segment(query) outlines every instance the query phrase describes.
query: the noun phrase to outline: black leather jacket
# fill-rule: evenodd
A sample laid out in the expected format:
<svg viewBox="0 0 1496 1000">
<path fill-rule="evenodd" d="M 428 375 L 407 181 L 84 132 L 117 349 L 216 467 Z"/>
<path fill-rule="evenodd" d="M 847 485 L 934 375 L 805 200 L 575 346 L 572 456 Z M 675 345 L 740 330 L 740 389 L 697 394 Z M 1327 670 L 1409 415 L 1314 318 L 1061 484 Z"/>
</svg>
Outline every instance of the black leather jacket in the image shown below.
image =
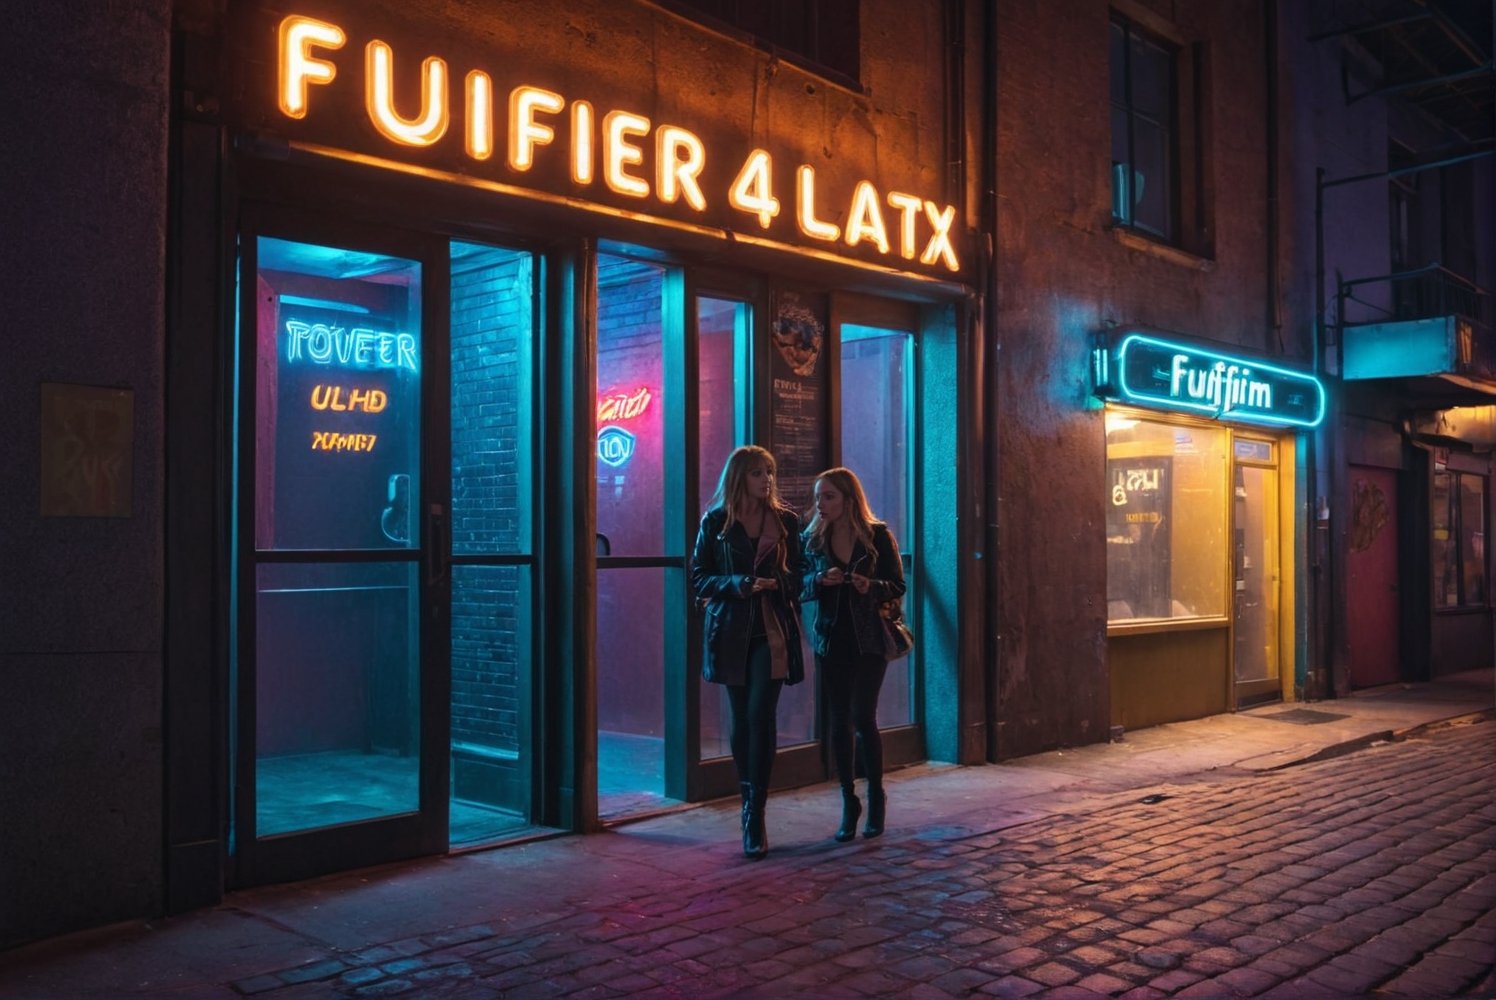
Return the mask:
<svg viewBox="0 0 1496 1000">
<path fill-rule="evenodd" d="M 828 552 L 813 550 L 807 545 L 805 551 L 805 573 L 802 591 L 802 601 L 817 601 L 812 643 L 817 656 L 827 656 L 836 621 L 839 589 L 846 589 L 860 653 L 865 655 L 882 654 L 884 650 L 884 636 L 879 607 L 883 602 L 904 596 L 906 586 L 899 550 L 891 531 L 884 523 L 874 523 L 873 528 L 873 553 L 859 540 L 855 540 L 850 564 L 871 579 L 867 594 L 859 594 L 849 581 L 835 586 L 822 586 L 818 578 L 834 565 Z"/>
<path fill-rule="evenodd" d="M 788 684 L 797 684 L 805 678 L 801 636 L 799 586 L 804 571 L 800 518 L 790 510 L 781 513 L 781 526 L 785 536 L 787 572 L 778 576 L 779 589 L 751 594 L 755 548 L 741 523 L 736 523 L 720 539 L 727 512 L 719 507 L 707 512 L 702 519 L 694 547 L 691 565 L 691 579 L 694 595 L 704 603 L 702 674 L 707 682 L 742 685 L 747 682 L 747 652 L 756 618 L 766 604 L 775 614 L 786 642 Z M 767 595 L 767 602 L 758 599 Z"/>
</svg>

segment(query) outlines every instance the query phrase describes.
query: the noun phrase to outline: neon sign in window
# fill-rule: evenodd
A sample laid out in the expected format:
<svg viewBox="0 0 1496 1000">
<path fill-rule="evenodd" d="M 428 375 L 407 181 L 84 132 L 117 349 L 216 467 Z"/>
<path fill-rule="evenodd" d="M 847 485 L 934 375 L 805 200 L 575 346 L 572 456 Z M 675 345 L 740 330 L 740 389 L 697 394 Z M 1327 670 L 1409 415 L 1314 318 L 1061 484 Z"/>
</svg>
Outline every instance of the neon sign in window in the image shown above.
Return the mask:
<svg viewBox="0 0 1496 1000">
<path fill-rule="evenodd" d="M 412 372 L 418 371 L 416 339 L 413 335 L 365 328 L 348 328 L 338 325 L 317 322 L 309 323 L 299 319 L 286 319 L 285 324 L 287 362 L 306 360 L 316 364 L 361 369 L 390 369 L 405 368 Z"/>
</svg>

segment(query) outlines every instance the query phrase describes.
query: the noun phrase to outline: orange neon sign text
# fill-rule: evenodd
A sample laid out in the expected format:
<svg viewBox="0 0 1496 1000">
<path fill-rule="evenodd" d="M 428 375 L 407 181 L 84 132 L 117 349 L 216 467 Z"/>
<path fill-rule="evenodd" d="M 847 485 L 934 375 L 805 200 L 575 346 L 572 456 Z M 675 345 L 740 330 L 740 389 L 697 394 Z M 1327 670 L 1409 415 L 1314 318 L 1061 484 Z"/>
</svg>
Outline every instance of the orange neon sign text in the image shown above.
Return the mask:
<svg viewBox="0 0 1496 1000">
<path fill-rule="evenodd" d="M 641 387 L 632 393 L 622 392 L 615 392 L 599 399 L 597 409 L 597 419 L 599 423 L 620 420 L 631 419 L 642 415 L 648 407 L 653 397 L 652 391 L 647 387 Z"/>
<path fill-rule="evenodd" d="M 466 156 L 476 162 L 502 164 L 515 175 L 548 166 L 567 169 L 575 184 L 589 187 L 599 177 L 610 191 L 630 198 L 653 199 L 663 205 L 683 203 L 696 213 L 708 210 L 709 200 L 699 181 L 711 153 L 699 136 L 679 124 L 659 123 L 629 110 L 596 111 L 591 103 L 534 86 L 514 86 L 505 102 L 495 98 L 492 78 L 481 69 L 469 69 L 455 88 L 464 107 L 459 141 Z M 279 22 L 276 89 L 281 113 L 293 119 L 307 119 L 315 88 L 333 86 L 341 70 L 362 65 L 365 110 L 375 131 L 399 146 L 430 147 L 444 140 L 449 133 L 454 75 L 441 57 L 426 54 L 418 67 L 379 38 L 366 41 L 362 59 L 349 55 L 340 63 L 331 56 L 347 45 L 348 35 L 340 25 L 294 13 Z M 870 243 L 879 253 L 959 271 L 960 263 L 951 240 L 956 210 L 910 193 L 879 190 L 867 180 L 858 181 L 849 199 L 829 201 L 818 193 L 814 168 L 804 163 L 790 171 L 795 225 L 806 238 L 853 248 Z M 769 229 L 780 212 L 780 184 L 771 153 L 755 148 L 745 159 L 722 197 L 730 207 L 752 218 L 761 229 Z M 402 111 L 394 105 L 395 75 L 418 71 L 420 106 Z M 569 131 L 570 163 L 549 163 L 545 148 L 556 143 L 558 128 Z M 508 108 L 503 158 L 496 157 L 495 107 Z M 828 208 L 846 221 L 840 226 L 827 220 Z M 646 148 L 653 153 L 653 171 L 645 169 Z"/>
</svg>

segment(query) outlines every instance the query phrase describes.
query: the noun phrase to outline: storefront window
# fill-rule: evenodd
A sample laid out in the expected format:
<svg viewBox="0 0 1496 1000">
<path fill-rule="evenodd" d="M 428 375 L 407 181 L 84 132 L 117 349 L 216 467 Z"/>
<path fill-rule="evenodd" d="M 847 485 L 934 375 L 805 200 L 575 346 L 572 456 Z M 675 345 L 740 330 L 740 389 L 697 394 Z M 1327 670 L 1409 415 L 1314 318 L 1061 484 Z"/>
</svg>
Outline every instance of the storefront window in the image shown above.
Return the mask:
<svg viewBox="0 0 1496 1000">
<path fill-rule="evenodd" d="M 1224 428 L 1164 422 L 1118 410 L 1107 411 L 1107 503 L 1108 621 L 1114 623 L 1224 616 L 1227 612 L 1227 530 L 1228 434 Z"/>
<path fill-rule="evenodd" d="M 417 261 L 366 251 L 259 237 L 252 313 L 240 326 L 253 341 L 253 522 L 255 830 L 262 837 L 417 811 L 420 764 L 420 605 L 417 561 L 409 554 L 420 544 L 421 266 Z"/>
<path fill-rule="evenodd" d="M 1482 607 L 1488 602 L 1488 583 L 1485 542 L 1487 531 L 1485 522 L 1487 487 L 1486 477 L 1460 472 L 1438 471 L 1434 474 L 1432 512 L 1432 547 L 1435 603 L 1440 608 Z"/>
</svg>

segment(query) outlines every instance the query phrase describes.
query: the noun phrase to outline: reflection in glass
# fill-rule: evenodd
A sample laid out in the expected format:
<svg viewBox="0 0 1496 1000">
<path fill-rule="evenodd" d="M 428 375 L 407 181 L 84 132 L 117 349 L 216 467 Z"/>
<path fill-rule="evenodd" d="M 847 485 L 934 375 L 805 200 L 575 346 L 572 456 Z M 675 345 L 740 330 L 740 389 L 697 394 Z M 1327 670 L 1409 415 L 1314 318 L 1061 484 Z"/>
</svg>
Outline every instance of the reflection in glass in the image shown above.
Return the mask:
<svg viewBox="0 0 1496 1000">
<path fill-rule="evenodd" d="M 255 459 L 256 480 L 255 535 L 258 550 L 415 548 L 414 526 L 418 511 L 421 341 L 420 314 L 421 264 L 392 256 L 259 237 L 255 296 L 257 345 Z"/>
<path fill-rule="evenodd" d="M 1107 510 L 1108 620 L 1114 622 L 1226 615 L 1226 541 L 1227 433 L 1223 428 L 1163 423 L 1109 408 L 1106 417 L 1107 443 Z"/>
<path fill-rule="evenodd" d="M 845 323 L 841 329 L 841 396 L 842 464 L 854 471 L 862 482 L 874 513 L 888 525 L 900 547 L 909 590 L 904 599 L 906 617 L 913 606 L 915 582 L 908 570 L 912 563 L 910 523 L 910 478 L 913 336 L 907 332 Z M 881 727 L 912 723 L 912 676 L 908 656 L 889 663 L 879 700 L 878 719 Z"/>
<path fill-rule="evenodd" d="M 256 570 L 256 831 L 261 837 L 416 811 L 419 806 L 419 594 L 415 563 L 341 564 L 263 564 Z"/>
</svg>

